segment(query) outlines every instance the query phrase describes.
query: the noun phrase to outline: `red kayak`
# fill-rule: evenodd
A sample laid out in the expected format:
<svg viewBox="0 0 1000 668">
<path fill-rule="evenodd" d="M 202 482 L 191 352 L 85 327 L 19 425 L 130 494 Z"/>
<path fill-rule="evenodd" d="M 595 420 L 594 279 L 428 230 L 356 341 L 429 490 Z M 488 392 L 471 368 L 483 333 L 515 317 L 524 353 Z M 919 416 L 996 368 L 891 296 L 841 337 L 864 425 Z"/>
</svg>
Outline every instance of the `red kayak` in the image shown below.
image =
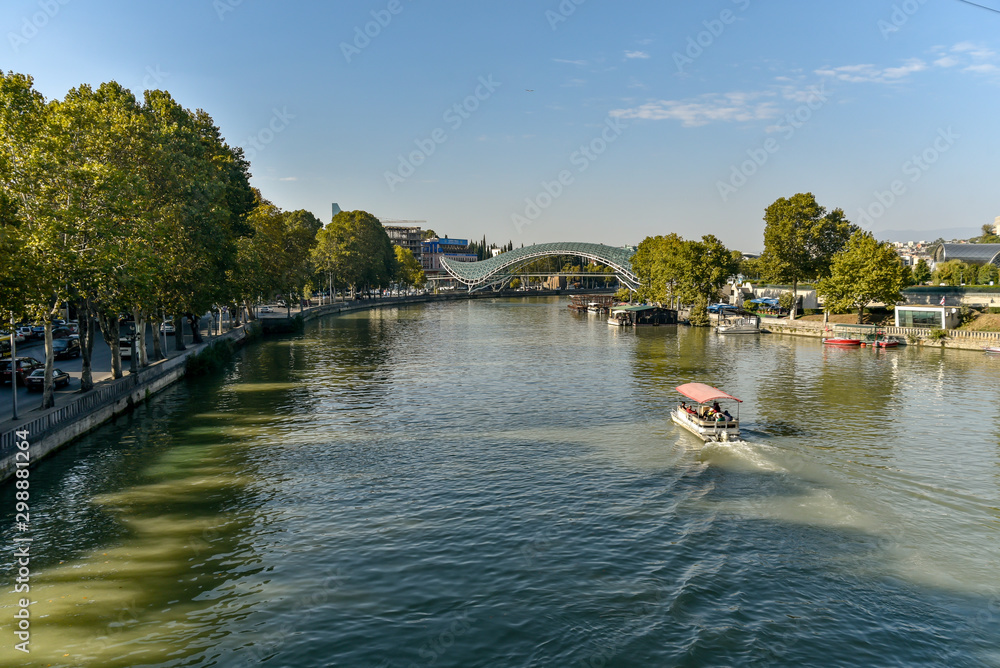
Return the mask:
<svg viewBox="0 0 1000 668">
<path fill-rule="evenodd" d="M 860 346 L 862 342 L 860 339 L 856 339 L 841 337 L 836 337 L 832 338 L 828 338 L 822 339 L 823 344 L 829 345 L 849 347 L 856 346 Z"/>
</svg>

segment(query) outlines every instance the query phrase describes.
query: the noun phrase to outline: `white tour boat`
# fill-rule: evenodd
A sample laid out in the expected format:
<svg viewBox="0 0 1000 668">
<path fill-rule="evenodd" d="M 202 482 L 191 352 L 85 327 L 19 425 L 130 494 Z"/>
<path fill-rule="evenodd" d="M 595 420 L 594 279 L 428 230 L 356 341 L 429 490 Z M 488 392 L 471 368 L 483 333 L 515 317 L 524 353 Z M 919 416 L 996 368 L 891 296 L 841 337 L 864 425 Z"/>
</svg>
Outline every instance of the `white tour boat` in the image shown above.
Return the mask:
<svg viewBox="0 0 1000 668">
<path fill-rule="evenodd" d="M 739 422 L 739 405 L 743 401 L 714 387 L 701 383 L 689 383 L 677 387 L 675 390 L 695 403 L 689 405 L 684 400 L 672 411 L 671 417 L 674 422 L 708 442 L 738 441 L 740 437 Z M 734 417 L 720 402 L 735 402 L 736 415 Z"/>
</svg>

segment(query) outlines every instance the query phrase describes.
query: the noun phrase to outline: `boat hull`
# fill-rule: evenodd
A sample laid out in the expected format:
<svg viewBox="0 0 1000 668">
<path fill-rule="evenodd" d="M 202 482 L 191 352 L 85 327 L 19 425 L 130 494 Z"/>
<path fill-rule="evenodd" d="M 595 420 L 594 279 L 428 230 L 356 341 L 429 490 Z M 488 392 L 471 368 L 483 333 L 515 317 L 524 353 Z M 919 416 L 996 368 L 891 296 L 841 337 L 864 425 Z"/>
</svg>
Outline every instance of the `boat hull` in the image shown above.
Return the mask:
<svg viewBox="0 0 1000 668">
<path fill-rule="evenodd" d="M 735 420 L 726 422 L 716 422 L 705 420 L 700 420 L 678 407 L 671 414 L 672 421 L 700 438 L 705 442 L 717 442 L 736 441 L 740 439 L 739 421 Z"/>
<path fill-rule="evenodd" d="M 823 344 L 832 346 L 849 347 L 859 347 L 862 342 L 858 339 L 834 338 L 827 338 L 822 340 Z"/>
</svg>

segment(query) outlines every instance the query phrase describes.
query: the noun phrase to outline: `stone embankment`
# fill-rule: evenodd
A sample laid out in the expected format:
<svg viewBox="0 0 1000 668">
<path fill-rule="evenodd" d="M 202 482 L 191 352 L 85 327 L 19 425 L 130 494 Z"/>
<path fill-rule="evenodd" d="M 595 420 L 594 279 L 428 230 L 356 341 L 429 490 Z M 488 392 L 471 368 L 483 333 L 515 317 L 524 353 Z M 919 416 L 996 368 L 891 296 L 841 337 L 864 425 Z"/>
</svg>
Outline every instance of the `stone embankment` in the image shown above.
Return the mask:
<svg viewBox="0 0 1000 668">
<path fill-rule="evenodd" d="M 985 347 L 1000 347 L 1000 332 L 969 331 L 954 329 L 944 330 L 945 336 L 940 339 L 931 338 L 931 329 L 887 326 L 877 328 L 886 335 L 897 337 L 909 345 L 917 345 L 927 347 L 944 348 L 981 351 Z M 821 322 L 770 318 L 763 318 L 761 327 L 771 333 L 813 337 L 818 338 L 851 333 L 851 325 L 829 323 L 828 326 Z M 861 331 L 855 328 L 854 333 Z"/>
</svg>

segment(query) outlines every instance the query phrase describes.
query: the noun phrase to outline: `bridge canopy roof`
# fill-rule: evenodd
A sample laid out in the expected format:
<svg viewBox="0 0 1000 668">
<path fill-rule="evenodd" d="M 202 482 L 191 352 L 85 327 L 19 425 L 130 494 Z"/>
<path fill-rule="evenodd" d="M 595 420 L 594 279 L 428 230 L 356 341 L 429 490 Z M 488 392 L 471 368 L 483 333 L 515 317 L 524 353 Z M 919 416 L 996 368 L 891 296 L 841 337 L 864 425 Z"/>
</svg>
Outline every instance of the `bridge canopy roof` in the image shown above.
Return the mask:
<svg viewBox="0 0 1000 668">
<path fill-rule="evenodd" d="M 638 288 L 638 280 L 632 270 L 631 261 L 634 252 L 631 248 L 609 246 L 601 244 L 574 242 L 557 242 L 539 244 L 515 249 L 478 262 L 461 262 L 442 258 L 442 264 L 451 276 L 471 287 L 477 287 L 497 282 L 511 275 L 517 267 L 540 257 L 559 255 L 570 255 L 584 257 L 611 267 L 623 282 L 633 288 Z"/>
</svg>

